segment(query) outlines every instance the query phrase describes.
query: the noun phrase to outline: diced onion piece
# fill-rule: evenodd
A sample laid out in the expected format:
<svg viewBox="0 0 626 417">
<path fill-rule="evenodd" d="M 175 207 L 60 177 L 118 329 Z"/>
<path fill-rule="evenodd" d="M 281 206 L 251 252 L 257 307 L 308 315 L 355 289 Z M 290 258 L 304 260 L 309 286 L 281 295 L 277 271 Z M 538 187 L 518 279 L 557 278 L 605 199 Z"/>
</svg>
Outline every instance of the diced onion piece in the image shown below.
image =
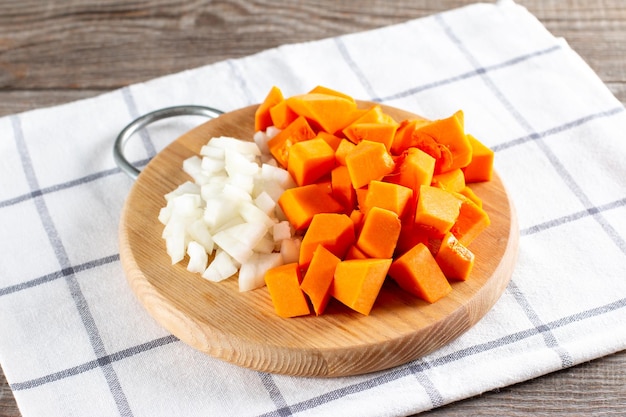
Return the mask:
<svg viewBox="0 0 626 417">
<path fill-rule="evenodd" d="M 228 149 L 234 150 L 242 154 L 248 154 L 258 156 L 262 155 L 256 143 L 242 140 L 234 138 L 221 136 L 223 137 L 214 137 L 210 139 L 207 145 L 209 146 L 221 148 L 225 150 Z"/>
<path fill-rule="evenodd" d="M 244 220 L 249 223 L 259 223 L 264 225 L 268 229 L 274 226 L 275 222 L 267 214 L 252 203 L 245 202 L 239 205 L 239 213 Z"/>
<path fill-rule="evenodd" d="M 203 220 L 201 218 L 196 220 L 187 227 L 187 231 L 191 238 L 204 247 L 204 249 L 208 254 L 212 254 L 214 250 L 214 242 L 212 236 Z"/>
<path fill-rule="evenodd" d="M 263 155 L 267 155 L 271 153 L 270 152 L 269 147 L 267 143 L 269 139 L 269 138 L 265 132 L 261 131 L 257 131 L 253 136 L 253 139 L 256 144 Z"/>
<path fill-rule="evenodd" d="M 292 237 L 292 231 L 290 223 L 287 221 L 282 221 L 277 223 L 273 226 L 273 230 L 272 234 L 275 242 L 279 242 L 285 239 L 288 239 Z"/>
<path fill-rule="evenodd" d="M 238 215 L 238 209 L 239 203 L 227 198 L 217 196 L 206 201 L 206 205 L 204 211 L 203 218 L 210 231 L 216 229 L 221 225 L 229 221 Z"/>
<path fill-rule="evenodd" d="M 276 204 L 277 206 L 276 202 L 267 192 L 263 191 L 254 199 L 254 204 L 268 216 L 272 216 L 275 212 Z"/>
<path fill-rule="evenodd" d="M 208 176 L 216 174 L 222 172 L 225 168 L 225 163 L 223 159 L 218 159 L 210 156 L 206 156 L 202 158 L 201 167 L 202 171 Z"/>
<path fill-rule="evenodd" d="M 292 238 L 288 239 L 285 239 L 281 241 L 280 253 L 282 257 L 285 264 L 299 261 L 299 256 L 301 240 L 297 238 Z"/>
<path fill-rule="evenodd" d="M 185 194 L 199 194 L 200 186 L 190 181 L 186 181 L 180 185 L 174 190 L 164 196 L 165 200 L 169 202 L 172 198 Z"/>
<path fill-rule="evenodd" d="M 187 253 L 189 256 L 189 261 L 187 266 L 187 270 L 191 272 L 198 273 L 202 273 L 206 270 L 207 266 L 208 259 L 208 255 L 203 245 L 199 243 L 191 240 L 187 246 Z"/>
<path fill-rule="evenodd" d="M 227 253 L 220 249 L 218 249 L 214 258 L 207 268 L 202 274 L 202 277 L 211 281 L 218 282 L 229 278 L 237 273 L 239 266 Z"/>
<path fill-rule="evenodd" d="M 229 278 L 239 272 L 240 288 L 243 292 L 264 285 L 265 270 L 283 263 L 283 258 L 294 259 L 300 240 L 292 238 L 293 231 L 277 203 L 284 190 L 296 185 L 288 172 L 276 164 L 267 148 L 267 140 L 280 130 L 274 128 L 257 134 L 252 142 L 226 137 L 214 137 L 200 149 L 200 155 L 187 158 L 183 163 L 183 169 L 195 182 L 187 181 L 165 196 L 167 203 L 159 212 L 159 221 L 165 225 L 162 236 L 166 241 L 166 249 L 173 263 L 179 262 L 189 255 L 188 270 L 201 273 L 203 277 L 212 281 L 218 281 Z M 213 260 L 208 264 L 209 255 L 214 254 Z"/>
<path fill-rule="evenodd" d="M 239 291 L 243 292 L 262 287 L 265 285 L 264 277 L 267 270 L 282 265 L 283 261 L 280 253 L 271 253 L 267 254 L 259 253 L 255 253 L 251 259 L 246 263 L 242 264 L 239 274 Z"/>
<path fill-rule="evenodd" d="M 282 130 L 274 126 L 270 126 L 266 129 L 265 133 L 268 137 L 268 139 L 270 139 L 277 135 Z"/>
<path fill-rule="evenodd" d="M 253 249 L 255 253 L 270 253 L 274 251 L 275 247 L 275 243 L 272 237 L 267 234 L 266 234 Z"/>
</svg>

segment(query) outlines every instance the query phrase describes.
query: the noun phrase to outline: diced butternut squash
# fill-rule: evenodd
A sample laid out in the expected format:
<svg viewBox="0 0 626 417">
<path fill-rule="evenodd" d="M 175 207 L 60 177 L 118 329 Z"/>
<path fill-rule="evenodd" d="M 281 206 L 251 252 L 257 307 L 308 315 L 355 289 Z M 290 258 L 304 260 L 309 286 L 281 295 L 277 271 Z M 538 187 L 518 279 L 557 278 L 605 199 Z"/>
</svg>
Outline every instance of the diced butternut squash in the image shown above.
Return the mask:
<svg viewBox="0 0 626 417">
<path fill-rule="evenodd" d="M 394 259 L 405 253 L 419 243 L 424 244 L 430 251 L 435 256 L 440 246 L 443 235 L 438 231 L 432 227 L 421 224 L 414 224 L 412 220 L 403 222 L 403 224 L 394 255 Z"/>
<path fill-rule="evenodd" d="M 289 108 L 285 100 L 279 102 L 269 109 L 270 116 L 273 124 L 276 128 L 283 130 L 299 116 Z"/>
<path fill-rule="evenodd" d="M 401 288 L 431 303 L 447 295 L 452 288 L 447 280 L 467 280 L 474 265 L 474 254 L 467 247 L 491 222 L 482 205 L 482 201 L 466 184 L 491 179 L 493 175 L 493 151 L 465 131 L 463 111 L 459 111 L 448 117 L 432 121 L 418 118 L 396 121 L 378 104 L 358 109 L 356 100 L 348 95 L 324 86 L 317 86 L 307 93 L 285 98 L 277 87 L 273 88 L 255 112 L 255 130 L 265 130 L 272 125 L 281 131 L 268 141 L 268 148 L 280 166 L 286 168 L 298 186 L 283 192 L 278 201 L 280 208 L 298 235 L 302 235 L 295 258 L 298 262 L 268 271 L 266 279 L 277 313 L 284 317 L 310 314 L 311 306 L 317 316 L 323 313 L 331 296 L 363 315 L 370 314 L 386 276 L 390 276 Z"/>
<path fill-rule="evenodd" d="M 491 181 L 493 174 L 493 170 L 494 152 L 473 136 L 468 133 L 467 137 L 472 148 L 472 158 L 469 164 L 463 168 L 465 175 L 465 180 L 467 183 L 487 181 Z"/>
<path fill-rule="evenodd" d="M 383 284 L 392 261 L 391 259 L 354 259 L 340 262 L 336 268 L 331 293 L 334 298 L 354 310 L 364 315 L 369 315 Z"/>
<path fill-rule="evenodd" d="M 433 303 L 450 293 L 452 289 L 448 281 L 428 248 L 420 242 L 411 249 L 398 258 L 394 260 L 389 270 L 389 276 L 404 290 L 430 303 Z"/>
<path fill-rule="evenodd" d="M 461 201 L 460 211 L 457 219 L 450 230 L 461 243 L 465 246 L 469 246 L 476 237 L 489 226 L 491 222 L 487 213 L 470 199 L 460 194 L 456 194 L 457 198 Z"/>
<path fill-rule="evenodd" d="M 335 151 L 336 165 L 346 165 L 346 157 L 350 151 L 351 151 L 355 148 L 355 144 L 346 139 L 341 139 L 341 140 Z"/>
<path fill-rule="evenodd" d="M 385 176 L 392 172 L 395 166 L 395 162 L 382 143 L 364 140 L 357 144 L 355 148 L 346 155 L 346 165 L 348 168 L 353 186 L 356 189 L 366 186 L 371 180 L 380 180 Z"/>
<path fill-rule="evenodd" d="M 346 212 L 350 213 L 356 204 L 356 193 L 353 187 L 347 167 L 341 165 L 334 168 L 331 173 L 332 196 L 346 208 Z"/>
<path fill-rule="evenodd" d="M 374 180 L 370 182 L 367 191 L 364 203 L 365 207 L 361 209 L 367 214 L 372 207 L 378 207 L 393 211 L 400 218 L 404 217 L 414 192 L 411 189 L 398 184 Z"/>
<path fill-rule="evenodd" d="M 444 275 L 449 279 L 462 280 L 464 281 L 468 279 L 474 264 L 475 256 L 470 250 L 460 243 L 452 233 L 447 233 L 444 237 L 435 259 Z"/>
<path fill-rule="evenodd" d="M 346 253 L 344 260 L 357 259 L 366 259 L 370 258 L 370 257 L 359 249 L 355 244 L 350 247 Z"/>
<path fill-rule="evenodd" d="M 391 258 L 394 252 L 401 229 L 401 224 L 400 220 L 395 212 L 385 209 L 377 207 L 372 207 L 365 216 L 363 225 L 357 240 L 357 245 L 359 249 L 372 258 Z"/>
<path fill-rule="evenodd" d="M 361 115 L 352 122 L 353 124 L 364 123 L 380 123 L 395 124 L 396 122 L 388 115 L 383 112 L 382 108 L 378 103 L 368 109 L 364 110 L 363 114 Z"/>
<path fill-rule="evenodd" d="M 419 196 L 419 190 L 422 185 L 431 185 L 434 173 L 435 160 L 432 156 L 417 148 L 410 148 L 403 152 L 402 156 L 398 159 L 396 168 L 393 173 L 386 177 L 384 180 L 390 182 L 404 186 L 413 190 L 413 196 L 412 207 L 414 208 Z"/>
<path fill-rule="evenodd" d="M 324 94 L 339 97 L 348 100 L 352 102 L 355 102 L 354 98 L 349 95 L 328 87 L 320 85 L 318 85 L 311 90 L 310 89 L 309 94 Z"/>
<path fill-rule="evenodd" d="M 335 95 L 316 93 L 308 93 L 287 98 L 287 105 L 296 113 L 307 118 L 326 132 L 334 134 L 348 125 L 355 118 L 356 104 L 354 101 Z"/>
<path fill-rule="evenodd" d="M 464 121 L 463 112 L 459 110 L 453 115 L 447 118 L 436 120 L 430 123 L 423 125 L 416 129 L 413 135 L 419 143 L 421 137 L 426 140 L 433 138 L 438 144 L 442 145 L 442 153 L 441 157 L 437 162 L 435 172 L 439 173 L 465 167 L 469 164 L 472 158 L 472 147 L 464 130 Z M 449 157 L 448 152 L 443 151 L 449 151 Z"/>
<path fill-rule="evenodd" d="M 413 133 L 421 126 L 430 122 L 425 119 L 408 119 L 400 122 L 395 134 L 394 137 L 391 148 L 391 153 L 395 155 L 400 155 L 406 150 L 414 146 Z"/>
<path fill-rule="evenodd" d="M 367 186 L 361 188 L 355 189 L 356 196 L 358 209 L 362 211 L 364 214 L 366 204 L 365 202 L 367 194 L 368 189 Z"/>
<path fill-rule="evenodd" d="M 419 197 L 415 214 L 415 223 L 432 227 L 436 230 L 443 234 L 447 233 L 458 219 L 461 205 L 461 200 L 451 193 L 436 187 L 428 186 L 421 186 Z"/>
<path fill-rule="evenodd" d="M 302 240 L 300 248 L 299 263 L 302 269 L 308 268 L 314 253 L 318 246 L 322 246 L 339 258 L 343 258 L 348 249 L 355 241 L 354 224 L 350 218 L 345 214 L 321 213 L 314 216 Z"/>
<path fill-rule="evenodd" d="M 468 198 L 473 202 L 479 207 L 482 208 L 482 199 L 476 195 L 474 191 L 468 186 L 466 186 L 458 193 Z"/>
<path fill-rule="evenodd" d="M 391 147 L 397 126 L 396 124 L 392 124 L 375 122 L 370 122 L 368 123 L 354 123 L 343 129 L 343 132 L 349 140 L 356 144 L 364 140 L 382 143 L 388 151 Z"/>
<path fill-rule="evenodd" d="M 382 107 L 377 104 L 368 109 L 359 117 L 355 120 L 342 131 L 345 136 L 351 141 L 356 144 L 363 140 L 369 140 L 383 143 L 389 151 L 390 149 L 397 129 L 399 125 L 391 116 L 383 112 Z"/>
<path fill-rule="evenodd" d="M 327 142 L 320 138 L 313 138 L 313 139 L 297 142 L 292 145 L 289 152 L 288 165 L 288 171 L 298 186 L 311 184 L 330 173 L 335 166 L 335 154 L 333 150 Z"/>
<path fill-rule="evenodd" d="M 342 138 L 336 136 L 332 134 L 322 131 L 318 132 L 318 133 L 316 137 L 322 139 L 328 143 L 329 145 L 333 150 L 335 153 L 337 149 L 342 139 Z"/>
<path fill-rule="evenodd" d="M 286 318 L 306 315 L 310 314 L 310 308 L 305 295 L 300 287 L 301 275 L 300 270 L 297 263 L 290 263 L 267 270 L 264 279 L 277 315 Z"/>
<path fill-rule="evenodd" d="M 316 184 L 312 184 L 304 186 L 292 188 L 285 190 L 278 200 L 278 204 L 284 213 L 287 219 L 296 230 L 302 230 L 308 227 L 312 220 L 314 215 L 321 213 L 340 213 L 344 211 L 344 207 L 332 197 L 329 193 L 323 192 L 323 188 Z"/>
<path fill-rule="evenodd" d="M 301 284 L 301 288 L 310 300 L 316 315 L 322 315 L 330 298 L 330 290 L 334 276 L 335 269 L 341 260 L 323 246 L 319 245 L 314 252 L 308 269 L 305 274 Z"/>
<path fill-rule="evenodd" d="M 283 168 L 287 168 L 288 166 L 289 153 L 291 146 L 298 142 L 308 140 L 316 136 L 316 134 L 304 117 L 301 116 L 297 118 L 284 129 L 275 136 L 268 140 L 268 146 L 271 154 Z"/>
<path fill-rule="evenodd" d="M 437 174 L 433 176 L 432 185 L 443 189 L 452 192 L 459 192 L 463 190 L 466 186 L 465 179 L 463 171 L 459 168 L 452 170 L 443 173 Z"/>
<path fill-rule="evenodd" d="M 270 109 L 277 104 L 285 100 L 281 91 L 277 86 L 273 86 L 264 100 L 259 106 L 255 112 L 255 131 L 264 131 L 270 126 L 274 124 L 270 113 Z"/>
<path fill-rule="evenodd" d="M 364 220 L 365 216 L 363 212 L 359 209 L 355 209 L 350 213 L 350 217 L 354 224 L 355 230 L 355 236 L 359 236 Z"/>
</svg>

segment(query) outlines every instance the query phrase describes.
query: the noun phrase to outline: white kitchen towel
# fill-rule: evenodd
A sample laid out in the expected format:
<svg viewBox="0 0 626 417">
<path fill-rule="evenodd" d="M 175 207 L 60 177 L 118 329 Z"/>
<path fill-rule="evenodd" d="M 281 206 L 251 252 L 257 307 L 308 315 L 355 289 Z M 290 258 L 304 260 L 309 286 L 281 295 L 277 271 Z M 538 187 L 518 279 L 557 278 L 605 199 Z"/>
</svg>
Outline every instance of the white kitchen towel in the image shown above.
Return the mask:
<svg viewBox="0 0 626 417">
<path fill-rule="evenodd" d="M 244 58 L 229 60 L 130 86 L 86 100 L 0 118 L 0 362 L 24 416 L 404 416 L 536 377 L 626 348 L 626 111 L 564 39 L 554 38 L 530 12 L 508 0 L 494 4 L 478 4 L 376 30 L 307 43 L 286 45 Z M 520 225 L 519 259 L 510 284 L 492 310 L 466 334 L 429 355 L 394 369 L 360 376 L 324 379 L 291 377 L 248 370 L 199 353 L 162 329 L 142 308 L 129 289 L 120 263 L 117 242 L 120 211 L 133 182 L 114 165 L 111 146 L 119 131 L 135 117 L 155 109 L 182 104 L 204 104 L 227 111 L 260 102 L 274 84 L 287 95 L 302 93 L 322 84 L 365 100 L 375 100 L 434 119 L 464 109 L 467 130 L 495 150 L 496 167 L 516 207 Z M 163 146 L 203 120 L 184 118 L 152 125 L 127 146 L 129 158 L 142 167 Z"/>
</svg>

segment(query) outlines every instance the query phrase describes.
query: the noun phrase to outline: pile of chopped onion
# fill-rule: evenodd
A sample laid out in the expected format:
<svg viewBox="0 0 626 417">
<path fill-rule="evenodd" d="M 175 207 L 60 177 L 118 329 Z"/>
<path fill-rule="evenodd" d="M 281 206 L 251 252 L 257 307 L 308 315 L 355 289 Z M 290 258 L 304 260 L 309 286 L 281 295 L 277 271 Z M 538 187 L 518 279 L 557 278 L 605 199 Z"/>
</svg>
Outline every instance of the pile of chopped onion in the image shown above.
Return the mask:
<svg viewBox="0 0 626 417">
<path fill-rule="evenodd" d="M 179 263 L 188 255 L 187 269 L 209 280 L 217 282 L 232 277 L 238 272 L 239 291 L 246 291 L 264 286 L 264 275 L 268 269 L 298 260 L 300 241 L 277 204 L 278 199 L 284 190 L 293 187 L 295 183 L 287 171 L 279 167 L 269 153 L 266 142 L 277 132 L 268 128 L 268 132 L 257 132 L 252 142 L 229 137 L 214 137 L 200 150 L 200 156 L 195 155 L 183 161 L 183 169 L 193 180 L 184 183 L 164 197 L 168 204 L 159 212 L 159 221 L 165 225 L 162 236 L 165 240 L 167 252 L 173 264 Z"/>
</svg>

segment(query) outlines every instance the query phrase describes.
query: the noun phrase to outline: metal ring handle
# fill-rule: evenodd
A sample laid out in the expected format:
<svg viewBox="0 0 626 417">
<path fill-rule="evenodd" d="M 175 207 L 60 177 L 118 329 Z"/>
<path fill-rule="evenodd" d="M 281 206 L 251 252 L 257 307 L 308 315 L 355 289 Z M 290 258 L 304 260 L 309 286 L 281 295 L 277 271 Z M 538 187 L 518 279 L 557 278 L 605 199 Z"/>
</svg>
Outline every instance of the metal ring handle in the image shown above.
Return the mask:
<svg viewBox="0 0 626 417">
<path fill-rule="evenodd" d="M 143 128 L 148 125 L 159 120 L 173 117 L 194 115 L 197 116 L 204 116 L 210 118 L 215 118 L 224 113 L 214 108 L 196 105 L 182 105 L 159 109 L 151 112 L 139 117 L 127 125 L 119 134 L 114 143 L 113 152 L 114 159 L 117 166 L 133 180 L 137 178 L 141 171 L 131 164 L 124 155 L 124 148 L 130 137 Z"/>
</svg>

